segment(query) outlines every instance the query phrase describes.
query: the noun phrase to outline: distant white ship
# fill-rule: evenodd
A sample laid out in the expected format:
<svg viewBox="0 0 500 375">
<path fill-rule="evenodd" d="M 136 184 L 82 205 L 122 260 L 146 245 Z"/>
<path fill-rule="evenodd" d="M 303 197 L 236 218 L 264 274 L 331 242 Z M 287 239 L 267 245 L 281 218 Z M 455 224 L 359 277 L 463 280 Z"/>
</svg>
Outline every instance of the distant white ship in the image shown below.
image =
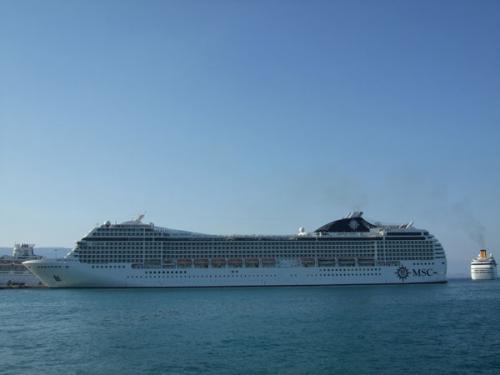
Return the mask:
<svg viewBox="0 0 500 375">
<path fill-rule="evenodd" d="M 34 244 L 15 244 L 11 256 L 4 256 L 0 257 L 0 287 L 9 286 L 37 286 L 42 285 L 41 281 L 26 268 L 22 263 L 23 262 L 29 260 L 37 260 L 43 258 L 34 254 Z"/>
<path fill-rule="evenodd" d="M 108 221 L 90 231 L 64 259 L 31 260 L 23 263 L 49 287 L 204 287 L 227 286 L 271 286 L 429 283 L 446 282 L 446 259 L 444 251 L 438 240 L 426 230 L 414 228 L 412 223 L 397 225 L 372 224 L 364 219 L 361 212 L 354 212 L 341 219 L 331 222 L 310 233 L 301 228 L 296 235 L 210 235 L 164 228 L 142 222 L 142 214 L 138 219 L 113 225 Z"/>
<path fill-rule="evenodd" d="M 487 255 L 487 250 L 482 249 L 477 257 L 472 260 L 471 265 L 471 276 L 472 280 L 491 280 L 497 278 L 497 265 L 495 260 L 492 254 Z"/>
</svg>

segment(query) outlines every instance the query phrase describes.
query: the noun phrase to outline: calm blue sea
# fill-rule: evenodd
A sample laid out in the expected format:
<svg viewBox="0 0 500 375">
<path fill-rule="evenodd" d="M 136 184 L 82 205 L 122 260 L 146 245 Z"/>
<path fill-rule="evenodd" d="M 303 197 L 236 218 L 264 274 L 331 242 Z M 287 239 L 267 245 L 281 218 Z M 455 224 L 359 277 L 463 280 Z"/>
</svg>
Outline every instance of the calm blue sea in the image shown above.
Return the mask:
<svg viewBox="0 0 500 375">
<path fill-rule="evenodd" d="M 453 280 L 447 284 L 392 286 L 187 289 L 168 289 L 0 290 L 0 373 L 13 374 L 267 374 L 500 374 L 500 281 L 480 282 Z"/>
</svg>

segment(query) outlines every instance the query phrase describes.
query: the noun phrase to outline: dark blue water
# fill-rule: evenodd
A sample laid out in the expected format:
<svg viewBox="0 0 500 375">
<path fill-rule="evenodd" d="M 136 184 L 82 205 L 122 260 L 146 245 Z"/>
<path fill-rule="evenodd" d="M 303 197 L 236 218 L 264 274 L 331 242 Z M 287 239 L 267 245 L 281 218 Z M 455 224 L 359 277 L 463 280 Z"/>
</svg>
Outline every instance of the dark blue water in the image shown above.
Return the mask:
<svg viewBox="0 0 500 375">
<path fill-rule="evenodd" d="M 160 374 L 239 374 L 333 374 L 500 374 L 500 282 L 451 281 L 441 285 L 267 288 L 100 290 L 0 290 L 0 373 L 65 374 Z"/>
</svg>

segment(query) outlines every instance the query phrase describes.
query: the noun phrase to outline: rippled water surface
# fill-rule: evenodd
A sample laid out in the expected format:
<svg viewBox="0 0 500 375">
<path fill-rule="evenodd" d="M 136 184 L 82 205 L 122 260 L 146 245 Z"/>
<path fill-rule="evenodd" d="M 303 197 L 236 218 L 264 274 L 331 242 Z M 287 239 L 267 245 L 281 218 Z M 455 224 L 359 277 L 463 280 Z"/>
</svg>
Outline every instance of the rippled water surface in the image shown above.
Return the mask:
<svg viewBox="0 0 500 375">
<path fill-rule="evenodd" d="M 275 374 L 365 374 L 374 373 L 397 374 L 500 374 L 500 281 L 474 282 L 464 280 L 435 285 L 331 287 L 163 289 L 0 290 L 0 373 L 65 374 L 136 374 L 140 373 L 219 374 Z"/>
</svg>

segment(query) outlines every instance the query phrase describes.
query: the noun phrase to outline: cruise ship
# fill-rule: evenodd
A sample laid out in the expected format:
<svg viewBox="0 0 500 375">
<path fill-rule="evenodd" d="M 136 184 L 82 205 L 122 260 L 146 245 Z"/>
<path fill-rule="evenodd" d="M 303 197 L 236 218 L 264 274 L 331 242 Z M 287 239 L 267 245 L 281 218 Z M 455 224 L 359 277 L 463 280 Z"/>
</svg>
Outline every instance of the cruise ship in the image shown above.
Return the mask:
<svg viewBox="0 0 500 375">
<path fill-rule="evenodd" d="M 142 222 L 143 214 L 135 220 L 114 224 L 108 221 L 90 231 L 64 259 L 31 260 L 23 263 L 49 287 L 218 287 L 383 284 L 434 283 L 446 282 L 447 263 L 443 248 L 437 239 L 426 230 L 414 228 L 412 223 L 397 225 L 373 224 L 364 219 L 361 212 L 354 212 L 341 219 L 329 223 L 310 233 L 301 228 L 296 235 L 211 235 L 165 228 Z"/>
<path fill-rule="evenodd" d="M 495 260 L 492 254 L 487 255 L 487 250 L 482 249 L 477 257 L 472 260 L 471 265 L 471 280 L 491 280 L 496 279 L 497 275 L 497 265 Z"/>
<path fill-rule="evenodd" d="M 41 285 L 41 281 L 26 268 L 22 263 L 23 262 L 29 260 L 41 259 L 41 257 L 34 254 L 34 245 L 25 243 L 21 244 L 15 244 L 11 256 L 4 256 L 0 257 L 0 287 L 25 286 L 33 287 Z"/>
</svg>

